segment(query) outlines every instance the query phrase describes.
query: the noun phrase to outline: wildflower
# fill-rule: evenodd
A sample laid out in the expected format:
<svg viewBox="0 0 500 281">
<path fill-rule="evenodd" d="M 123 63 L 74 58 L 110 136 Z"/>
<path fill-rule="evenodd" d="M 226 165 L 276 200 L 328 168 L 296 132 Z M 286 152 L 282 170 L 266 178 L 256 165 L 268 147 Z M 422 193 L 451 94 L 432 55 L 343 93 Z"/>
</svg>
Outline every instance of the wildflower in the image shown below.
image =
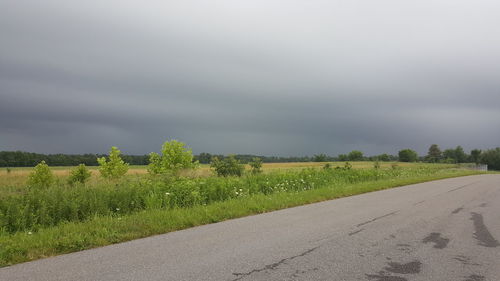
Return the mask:
<svg viewBox="0 0 500 281">
<path fill-rule="evenodd" d="M 32 232 L 30 231 L 29 230 L 28 235 L 32 235 Z"/>
<path fill-rule="evenodd" d="M 168 192 L 166 192 L 165 195 L 170 195 L 170 193 Z"/>
<path fill-rule="evenodd" d="M 116 208 L 116 211 L 119 211 L 120 209 L 121 208 Z"/>
</svg>

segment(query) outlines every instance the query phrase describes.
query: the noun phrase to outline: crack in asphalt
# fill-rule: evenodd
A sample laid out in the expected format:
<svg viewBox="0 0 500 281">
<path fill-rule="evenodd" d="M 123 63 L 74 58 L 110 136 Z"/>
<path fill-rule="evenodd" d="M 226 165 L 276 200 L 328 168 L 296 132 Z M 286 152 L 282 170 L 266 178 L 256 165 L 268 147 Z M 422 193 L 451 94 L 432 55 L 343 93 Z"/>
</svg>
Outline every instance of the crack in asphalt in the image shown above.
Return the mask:
<svg viewBox="0 0 500 281">
<path fill-rule="evenodd" d="M 422 263 L 419 261 L 417 261 L 416 260 L 411 262 L 402 264 L 402 263 L 393 262 L 389 262 L 388 264 L 389 266 L 384 268 L 385 270 L 393 273 L 402 274 L 416 274 L 420 272 Z"/>
<path fill-rule="evenodd" d="M 270 264 L 266 265 L 262 268 L 254 269 L 248 272 L 244 273 L 234 273 L 232 274 L 238 277 L 234 279 L 231 280 L 234 281 L 240 280 L 242 279 L 255 273 L 256 273 L 268 270 L 274 270 L 281 265 L 286 263 L 288 261 L 301 257 L 303 257 L 309 254 L 319 248 L 319 246 L 310 249 L 300 254 L 291 257 L 285 258 L 277 262 Z"/>
<path fill-rule="evenodd" d="M 452 189 L 446 192 L 448 193 L 464 188 L 474 184 L 479 183 L 479 181 L 471 183 L 461 186 L 460 186 L 456 188 Z"/>
<path fill-rule="evenodd" d="M 359 230 L 348 233 L 349 236 L 351 236 L 356 234 L 364 230 L 363 228 L 361 229 L 359 229 Z"/>
<path fill-rule="evenodd" d="M 463 205 L 462 207 L 460 207 L 452 211 L 452 214 L 456 214 L 463 210 L 464 209 Z"/>
<path fill-rule="evenodd" d="M 481 275 L 472 274 L 465 278 L 468 278 L 463 281 L 484 281 L 485 279 L 485 277 Z"/>
<path fill-rule="evenodd" d="M 359 227 L 373 222 L 386 217 L 393 215 L 394 215 L 399 211 L 396 211 L 389 213 L 379 217 L 374 218 L 368 221 L 361 223 L 355 226 Z"/>
<path fill-rule="evenodd" d="M 483 215 L 473 212 L 471 214 L 471 220 L 473 220 L 474 227 L 475 231 L 474 234 L 474 238 L 479 242 L 478 244 L 485 247 L 496 247 L 500 246 L 499 242 L 492 236 L 487 227 L 484 223 Z"/>
</svg>

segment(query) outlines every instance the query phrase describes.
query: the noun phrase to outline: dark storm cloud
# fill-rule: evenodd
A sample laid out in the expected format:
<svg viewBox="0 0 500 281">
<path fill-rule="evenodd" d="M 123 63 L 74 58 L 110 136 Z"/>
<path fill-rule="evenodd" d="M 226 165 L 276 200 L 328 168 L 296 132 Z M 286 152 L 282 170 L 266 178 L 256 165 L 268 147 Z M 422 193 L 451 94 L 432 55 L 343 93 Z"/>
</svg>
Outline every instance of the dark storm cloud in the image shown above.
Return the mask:
<svg viewBox="0 0 500 281">
<path fill-rule="evenodd" d="M 423 153 L 432 142 L 445 147 L 463 145 L 466 149 L 500 146 L 500 37 L 497 33 L 499 5 L 493 1 L 391 1 L 228 1 L 42 1 L 7 1 L 0 4 L 0 150 L 22 150 L 42 152 L 104 152 L 112 145 L 117 145 L 126 153 L 147 153 L 158 148 L 167 137 L 185 141 L 197 152 L 296 155 L 319 153 L 337 154 L 360 148 L 369 154 L 396 153 L 398 149 L 409 147 Z"/>
</svg>

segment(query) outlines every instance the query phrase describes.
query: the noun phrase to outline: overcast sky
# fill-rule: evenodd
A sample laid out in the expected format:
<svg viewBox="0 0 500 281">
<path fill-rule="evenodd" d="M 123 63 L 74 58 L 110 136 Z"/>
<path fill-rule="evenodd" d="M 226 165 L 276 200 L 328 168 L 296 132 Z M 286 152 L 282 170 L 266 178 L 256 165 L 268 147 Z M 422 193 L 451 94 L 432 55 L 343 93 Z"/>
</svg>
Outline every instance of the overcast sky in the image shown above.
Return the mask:
<svg viewBox="0 0 500 281">
<path fill-rule="evenodd" d="M 418 0 L 360 0 L 296 1 L 292 0 L 160 1 L 97 0 L 75 1 L 30 1 L 6 0 L 0 2 L 0 150 L 20 150 L 44 153 L 103 153 L 115 144 L 126 154 L 143 154 L 158 150 L 166 139 L 174 138 L 187 143 L 195 152 L 288 155 L 337 154 L 359 149 L 370 155 L 384 153 L 397 154 L 398 149 L 411 148 L 424 155 L 430 144 L 437 143 L 443 148 L 461 145 L 467 150 L 500 146 L 500 3 L 495 0 Z"/>
</svg>

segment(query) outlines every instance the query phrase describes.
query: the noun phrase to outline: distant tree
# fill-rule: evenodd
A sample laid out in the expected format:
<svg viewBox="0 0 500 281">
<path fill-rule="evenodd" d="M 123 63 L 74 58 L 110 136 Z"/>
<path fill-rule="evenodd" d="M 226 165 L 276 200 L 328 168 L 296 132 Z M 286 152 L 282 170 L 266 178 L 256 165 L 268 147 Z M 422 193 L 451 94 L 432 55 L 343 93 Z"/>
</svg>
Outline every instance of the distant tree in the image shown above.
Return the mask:
<svg viewBox="0 0 500 281">
<path fill-rule="evenodd" d="M 196 157 L 199 162 L 200 163 L 205 164 L 209 164 L 212 158 L 212 155 L 209 153 L 201 153 Z"/>
<path fill-rule="evenodd" d="M 438 145 L 436 144 L 432 144 L 429 148 L 427 156 L 427 161 L 430 162 L 435 163 L 439 162 L 442 157 L 442 153 Z"/>
<path fill-rule="evenodd" d="M 500 147 L 495 148 L 497 149 L 490 149 L 485 151 L 481 153 L 480 162 L 480 163 L 488 165 L 488 169 L 495 170 L 500 170 Z"/>
<path fill-rule="evenodd" d="M 42 160 L 39 164 L 35 166 L 34 170 L 32 171 L 28 177 L 28 186 L 32 188 L 46 188 L 53 184 L 55 180 L 55 178 L 52 172 L 47 164 Z"/>
<path fill-rule="evenodd" d="M 339 154 L 338 157 L 338 161 L 347 161 L 349 160 L 348 155 L 344 154 Z"/>
<path fill-rule="evenodd" d="M 257 174 L 262 173 L 262 159 L 258 157 L 254 157 L 251 162 L 248 162 L 251 168 L 251 173 L 253 174 Z"/>
<path fill-rule="evenodd" d="M 378 155 L 377 158 L 380 162 L 381 161 L 385 162 L 390 161 L 390 157 L 389 155 L 384 153 L 385 154 Z"/>
<path fill-rule="evenodd" d="M 473 149 L 472 151 L 471 149 L 470 157 L 471 161 L 477 164 L 479 164 L 480 161 L 481 151 L 480 149 Z"/>
<path fill-rule="evenodd" d="M 349 153 L 347 156 L 349 161 L 362 161 L 363 159 L 363 154 L 362 152 L 357 150 L 354 150 L 350 152 Z"/>
<path fill-rule="evenodd" d="M 417 153 L 413 150 L 409 149 L 402 149 L 404 150 L 400 150 L 398 154 L 399 158 L 399 161 L 404 162 L 416 162 L 418 158 L 418 157 Z"/>
<path fill-rule="evenodd" d="M 213 168 L 216 174 L 219 176 L 227 177 L 228 176 L 242 176 L 242 175 L 244 171 L 244 167 L 240 162 L 240 161 L 236 159 L 234 155 L 229 155 L 229 156 L 222 159 L 222 160 L 217 157 L 213 157 L 211 164 L 211 168 Z"/>
<path fill-rule="evenodd" d="M 323 154 L 316 154 L 318 155 L 314 155 L 313 160 L 315 162 L 326 162 L 327 160 L 327 155 Z"/>
<path fill-rule="evenodd" d="M 444 162 L 449 163 L 457 163 L 456 152 L 456 150 L 454 149 L 445 149 L 442 154 L 444 159 L 443 160 Z"/>
<path fill-rule="evenodd" d="M 187 148 L 185 144 L 179 141 L 175 140 L 171 140 L 165 142 L 162 147 L 162 154 L 160 155 L 154 152 L 150 153 L 150 163 L 148 166 L 148 172 L 151 174 L 172 174 L 177 175 L 180 170 L 185 169 L 192 169 L 197 167 L 198 163 L 193 161 L 193 157 L 191 149 Z"/>
<path fill-rule="evenodd" d="M 455 149 L 455 159 L 457 163 L 465 163 L 467 160 L 467 154 L 466 154 L 461 146 L 457 146 Z"/>
<path fill-rule="evenodd" d="M 115 179 L 122 177 L 128 170 L 129 164 L 124 162 L 120 156 L 121 152 L 118 148 L 113 146 L 110 150 L 108 160 L 104 157 L 98 158 L 97 161 L 99 164 L 99 171 L 102 177 L 106 178 Z"/>
</svg>

